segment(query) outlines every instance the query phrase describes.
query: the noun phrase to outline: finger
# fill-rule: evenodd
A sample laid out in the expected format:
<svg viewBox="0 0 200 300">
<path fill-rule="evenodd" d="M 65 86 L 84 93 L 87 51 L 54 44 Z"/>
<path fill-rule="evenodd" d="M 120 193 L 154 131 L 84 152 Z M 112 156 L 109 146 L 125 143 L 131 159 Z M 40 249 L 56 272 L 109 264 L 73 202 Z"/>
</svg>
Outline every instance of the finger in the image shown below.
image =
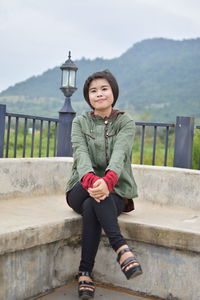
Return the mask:
<svg viewBox="0 0 200 300">
<path fill-rule="evenodd" d="M 88 193 L 93 196 L 95 196 L 95 195 L 100 193 L 100 191 L 95 191 L 92 189 L 88 189 Z"/>
<path fill-rule="evenodd" d="M 99 179 L 93 184 L 93 188 L 95 188 L 99 186 L 101 184 L 102 180 L 103 179 Z"/>
<path fill-rule="evenodd" d="M 108 195 L 104 193 L 105 194 L 102 194 L 97 197 L 94 197 L 100 200 L 105 200 L 108 196 Z"/>
<path fill-rule="evenodd" d="M 101 186 L 97 186 L 99 187 L 95 187 L 91 188 L 92 193 L 93 192 L 97 192 L 101 190 Z"/>
<path fill-rule="evenodd" d="M 101 195 L 106 193 L 103 192 L 101 191 L 89 191 L 89 194 L 95 196 Z"/>
<path fill-rule="evenodd" d="M 95 201 L 99 203 L 100 203 L 100 199 L 96 198 L 94 198 Z"/>
<path fill-rule="evenodd" d="M 97 180 L 93 185 L 93 188 L 94 190 L 101 189 L 105 188 L 105 183 L 103 179 L 101 179 Z"/>
<path fill-rule="evenodd" d="M 96 187 L 94 188 L 90 188 L 89 187 L 88 192 L 96 192 L 97 190 L 97 192 L 101 190 L 101 188 L 100 187 Z"/>
<path fill-rule="evenodd" d="M 102 201 L 106 199 L 108 197 L 104 195 L 105 196 L 100 197 L 99 200 Z"/>
<path fill-rule="evenodd" d="M 92 198 L 94 199 L 98 202 L 99 202 L 105 199 L 106 197 L 105 196 L 101 196 L 101 197 Z"/>
<path fill-rule="evenodd" d="M 95 195 L 91 194 L 89 195 L 93 198 L 99 198 L 105 196 L 105 195 L 101 193 L 102 194 L 99 194 Z"/>
</svg>

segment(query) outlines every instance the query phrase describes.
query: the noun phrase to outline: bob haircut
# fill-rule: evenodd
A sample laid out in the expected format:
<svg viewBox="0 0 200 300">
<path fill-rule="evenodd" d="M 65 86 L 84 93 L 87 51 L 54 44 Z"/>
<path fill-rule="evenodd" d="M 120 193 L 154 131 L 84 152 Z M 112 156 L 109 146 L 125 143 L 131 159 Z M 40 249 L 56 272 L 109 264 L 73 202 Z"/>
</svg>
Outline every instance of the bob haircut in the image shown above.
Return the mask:
<svg viewBox="0 0 200 300">
<path fill-rule="evenodd" d="M 114 100 L 112 106 L 114 106 L 117 100 L 119 93 L 119 89 L 118 84 L 115 77 L 113 75 L 109 70 L 105 70 L 103 71 L 95 72 L 87 78 L 84 84 L 83 90 L 83 94 L 85 99 L 92 109 L 94 109 L 91 105 L 89 99 L 89 87 L 92 81 L 96 79 L 102 78 L 107 80 L 111 87 L 113 94 Z"/>
</svg>

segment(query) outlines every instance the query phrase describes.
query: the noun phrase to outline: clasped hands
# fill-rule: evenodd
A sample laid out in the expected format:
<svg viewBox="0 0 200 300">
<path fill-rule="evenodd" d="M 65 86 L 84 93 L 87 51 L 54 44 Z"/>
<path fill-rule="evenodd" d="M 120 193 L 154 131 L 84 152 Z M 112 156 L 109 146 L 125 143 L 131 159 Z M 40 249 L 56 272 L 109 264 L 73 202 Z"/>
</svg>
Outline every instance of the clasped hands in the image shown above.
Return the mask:
<svg viewBox="0 0 200 300">
<path fill-rule="evenodd" d="M 96 180 L 94 184 L 93 183 L 93 188 L 89 188 L 88 191 L 89 195 L 93 198 L 98 202 L 102 201 L 103 200 L 107 197 L 108 197 L 109 193 L 109 190 L 107 185 L 105 181 L 101 178 L 97 180 Z"/>
</svg>

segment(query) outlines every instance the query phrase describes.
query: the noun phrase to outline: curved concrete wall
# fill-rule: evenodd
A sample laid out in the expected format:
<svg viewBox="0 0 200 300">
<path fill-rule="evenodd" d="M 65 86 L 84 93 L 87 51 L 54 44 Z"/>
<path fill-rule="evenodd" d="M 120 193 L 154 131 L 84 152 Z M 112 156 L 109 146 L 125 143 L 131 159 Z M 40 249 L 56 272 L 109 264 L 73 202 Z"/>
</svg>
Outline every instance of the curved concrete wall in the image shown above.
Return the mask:
<svg viewBox="0 0 200 300">
<path fill-rule="evenodd" d="M 32 299 L 40 294 L 71 281 L 78 268 L 78 263 L 80 256 L 80 244 L 81 222 L 80 216 L 71 210 L 66 204 L 64 194 L 66 181 L 70 175 L 72 163 L 72 158 L 32 158 L 28 159 L 0 159 L 0 276 L 0 300 L 11 300 Z M 94 271 L 96 278 L 102 282 L 123 287 L 149 295 L 158 296 L 164 299 L 200 300 L 200 294 L 199 280 L 200 274 L 199 264 L 200 234 L 199 230 L 200 210 L 200 172 L 186 169 L 133 165 L 133 172 L 138 185 L 139 197 L 135 199 L 136 205 L 136 210 L 128 214 L 122 214 L 119 218 L 120 225 L 123 235 L 128 241 L 130 246 L 136 250 L 144 272 L 143 276 L 127 282 L 119 270 L 115 255 L 106 238 L 102 239 L 98 253 Z"/>
<path fill-rule="evenodd" d="M 146 201 L 162 205 L 177 206 L 181 206 L 194 209 L 200 209 L 200 171 L 187 169 L 168 167 L 145 166 L 141 165 L 133 165 L 133 171 L 136 181 L 138 185 L 139 196 L 138 200 Z"/>
<path fill-rule="evenodd" d="M 67 158 L 25 158 L 3 159 L 0 160 L 0 180 L 1 184 L 0 195 L 0 199 L 27 196 L 31 197 L 32 196 L 54 194 L 64 194 L 66 181 L 70 175 L 72 163 L 72 158 L 65 157 Z M 139 165 L 133 165 L 133 171 L 138 187 L 139 196 L 136 200 L 146 201 L 163 205 L 173 205 L 182 206 L 195 209 L 200 209 L 200 171 L 185 169 L 165 167 L 159 167 Z"/>
<path fill-rule="evenodd" d="M 0 181 L 1 185 L 0 192 L 0 199 L 12 198 L 15 197 L 32 196 L 54 194 L 63 194 L 65 191 L 65 185 L 70 175 L 73 158 L 20 158 L 18 159 L 0 159 Z M 185 169 L 166 167 L 162 167 L 139 165 L 133 165 L 133 171 L 138 187 L 139 197 L 134 201 L 148 201 L 162 205 L 177 206 L 181 206 L 194 209 L 200 209 L 200 171 Z"/>
<path fill-rule="evenodd" d="M 0 199 L 10 198 L 17 197 L 29 196 L 29 198 L 33 196 L 53 194 L 63 194 L 65 190 L 65 185 L 66 181 L 70 175 L 70 172 L 72 164 L 72 158 L 16 158 L 14 159 L 0 159 L 0 181 L 1 185 L 0 194 Z"/>
</svg>

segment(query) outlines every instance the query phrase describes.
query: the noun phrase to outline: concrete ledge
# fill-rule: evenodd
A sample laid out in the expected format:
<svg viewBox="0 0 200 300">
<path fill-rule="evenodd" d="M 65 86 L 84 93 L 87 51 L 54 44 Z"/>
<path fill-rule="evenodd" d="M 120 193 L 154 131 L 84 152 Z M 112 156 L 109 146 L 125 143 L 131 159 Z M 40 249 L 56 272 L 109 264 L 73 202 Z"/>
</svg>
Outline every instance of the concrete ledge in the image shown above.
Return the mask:
<svg viewBox="0 0 200 300">
<path fill-rule="evenodd" d="M 0 201 L 0 283 L 1 281 L 0 296 L 0 300 L 18 300 L 29 299 L 54 288 L 63 285 L 72 280 L 77 269 L 78 265 L 78 257 L 80 257 L 80 242 L 81 218 L 69 208 L 67 207 L 64 195 L 60 196 L 36 197 L 31 199 L 19 198 Z M 75 261 L 72 264 L 72 256 Z"/>
<path fill-rule="evenodd" d="M 138 184 L 139 196 L 138 200 L 145 201 L 161 205 L 170 206 L 177 206 L 195 209 L 200 210 L 200 171 L 187 169 L 167 167 L 150 166 L 138 165 L 133 165 L 133 171 L 137 184 Z"/>
<path fill-rule="evenodd" d="M 33 198 L 34 202 L 24 199 L 1 200 L 0 205 L 0 243 L 1 247 L 0 264 L 0 278 L 2 285 L 0 292 L 0 300 L 17 300 L 28 299 L 52 289 L 65 284 L 72 279 L 77 270 L 80 256 L 80 246 L 81 218 L 66 205 L 63 195 L 58 196 L 38 197 Z M 200 212 L 183 208 L 176 209 L 145 203 L 138 203 L 136 205 L 136 211 L 128 214 L 122 214 L 119 218 L 121 230 L 125 237 L 136 250 L 143 267 L 145 275 L 131 283 L 127 282 L 122 275 L 116 262 L 116 255 L 109 246 L 107 238 L 102 239 L 95 266 L 95 273 L 98 280 L 151 295 L 167 298 L 169 291 L 176 297 L 180 296 L 179 290 L 167 284 L 168 271 L 165 269 L 164 274 L 162 268 L 174 268 L 181 265 L 181 271 L 184 278 L 184 272 L 188 273 L 192 276 L 193 272 L 193 260 L 199 260 L 200 244 Z M 186 300 L 197 300 L 198 298 L 193 297 L 189 289 L 185 296 L 177 299 Z M 155 284 L 151 282 L 152 278 L 156 278 L 159 289 L 155 288 Z M 169 262 L 164 265 L 163 258 L 164 252 Z M 186 261 L 191 263 L 191 267 L 184 270 Z M 200 294 L 200 288 L 198 283 L 194 290 Z M 168 286 L 167 292 L 163 290 L 163 286 Z M 173 258 L 179 254 L 178 262 Z M 195 274 L 199 278 L 200 270 Z M 159 280 L 159 274 L 163 275 Z"/>
<path fill-rule="evenodd" d="M 136 211 L 126 215 L 122 214 L 120 217 L 121 228 L 125 237 L 128 239 L 140 242 L 181 250 L 200 253 L 200 211 L 178 207 L 175 209 L 156 205 L 152 205 L 145 203 L 136 203 Z"/>
<path fill-rule="evenodd" d="M 64 195 L 51 196 L 45 197 L 44 196 L 32 198 L 31 202 L 23 198 L 19 199 L 2 200 L 0 203 L 0 254 L 23 250 L 57 241 L 68 239 L 80 235 L 81 225 L 81 220 L 80 216 L 71 210 L 66 204 Z"/>
<path fill-rule="evenodd" d="M 1 184 L 0 199 L 10 199 L 18 197 L 26 197 L 28 201 L 32 196 L 43 195 L 55 195 L 64 193 L 66 182 L 70 176 L 73 158 L 21 158 L 17 159 L 0 159 L 0 180 Z M 138 165 L 133 165 L 133 172 L 137 183 L 139 192 L 139 201 L 144 201 L 167 206 L 178 206 L 200 210 L 200 190 L 199 186 L 200 178 L 200 171 L 185 169 L 165 167 L 161 167 Z"/>
<path fill-rule="evenodd" d="M 23 198 L 21 199 L 0 200 L 0 254 L 12 252 L 50 243 L 55 241 L 67 239 L 74 236 L 80 235 L 81 229 L 81 219 L 79 215 L 74 212 L 67 206 L 64 195 L 33 197 L 31 202 Z M 124 236 L 128 239 L 181 250 L 200 252 L 200 211 L 178 207 L 166 207 L 135 200 L 136 210 L 127 214 L 122 214 L 119 218 L 120 225 Z"/>
<path fill-rule="evenodd" d="M 53 288 L 63 285 L 72 279 L 78 267 L 80 251 L 81 218 L 66 205 L 64 190 L 66 179 L 71 169 L 72 159 L 66 158 L 49 158 L 45 159 L 6 159 L 0 160 L 0 181 L 2 185 L 0 200 L 0 279 L 1 284 L 0 295 L 0 300 L 16 300 L 29 299 Z M 200 171 L 194 171 L 170 168 L 139 166 L 134 165 L 133 170 L 138 185 L 140 197 L 135 199 L 136 210 L 128 214 L 122 214 L 119 219 L 122 232 L 130 245 L 136 249 L 145 274 L 131 282 L 124 279 L 115 260 L 116 256 L 110 247 L 106 238 L 102 239 L 95 266 L 95 273 L 100 281 L 120 286 L 165 299 L 188 300 L 200 300 L 200 288 L 198 280 L 200 276 L 199 262 L 200 250 L 200 196 L 199 187 Z"/>
<path fill-rule="evenodd" d="M 0 195 L 0 200 L 26 197 L 28 201 L 32 197 L 44 195 L 51 195 L 64 194 L 66 182 L 69 178 L 72 165 L 72 158 L 16 158 L 12 159 L 6 158 L 8 159 L 0 159 L 0 180 L 1 184 Z"/>
</svg>

